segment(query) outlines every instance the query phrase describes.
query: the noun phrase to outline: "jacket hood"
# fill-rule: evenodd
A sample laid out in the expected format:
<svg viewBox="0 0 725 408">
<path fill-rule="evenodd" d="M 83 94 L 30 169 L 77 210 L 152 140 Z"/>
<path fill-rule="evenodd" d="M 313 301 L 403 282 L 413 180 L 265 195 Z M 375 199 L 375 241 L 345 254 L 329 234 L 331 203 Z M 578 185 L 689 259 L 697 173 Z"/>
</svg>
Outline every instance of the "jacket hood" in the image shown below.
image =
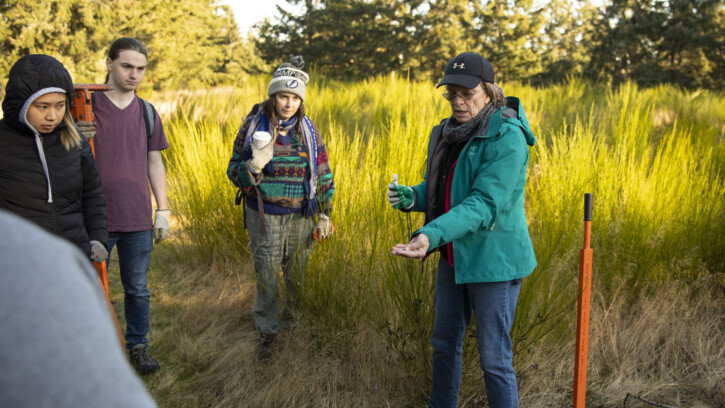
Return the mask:
<svg viewBox="0 0 725 408">
<path fill-rule="evenodd" d="M 31 127 L 27 124 L 25 117 L 28 107 L 33 100 L 45 94 L 52 92 L 63 92 L 67 95 L 68 103 L 72 104 L 74 89 L 72 80 L 70 75 L 63 65 L 56 59 L 50 56 L 41 54 L 32 54 L 20 58 L 12 67 L 9 73 L 5 95 L 2 105 L 4 120 L 11 126 L 25 133 L 30 131 L 32 133 Z"/>
<path fill-rule="evenodd" d="M 529 146 L 533 146 L 536 142 L 536 138 L 533 133 L 528 122 L 527 118 L 519 99 L 515 97 L 506 97 L 506 106 L 502 108 L 501 113 L 491 117 L 489 125 L 487 137 L 495 135 L 500 129 L 504 122 L 518 126 L 522 131 Z"/>
</svg>

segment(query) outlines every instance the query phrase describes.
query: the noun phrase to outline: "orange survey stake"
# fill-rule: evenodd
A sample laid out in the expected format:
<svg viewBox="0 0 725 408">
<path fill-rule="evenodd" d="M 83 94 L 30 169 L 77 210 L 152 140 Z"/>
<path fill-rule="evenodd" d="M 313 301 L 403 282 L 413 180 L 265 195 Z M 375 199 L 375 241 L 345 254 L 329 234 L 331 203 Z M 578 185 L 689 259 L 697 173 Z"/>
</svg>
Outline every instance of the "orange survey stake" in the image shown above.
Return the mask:
<svg viewBox="0 0 725 408">
<path fill-rule="evenodd" d="M 590 240 L 592 213 L 592 193 L 585 193 L 584 218 L 584 245 L 580 252 L 579 287 L 577 322 L 575 359 L 575 376 L 574 381 L 573 404 L 574 408 L 585 408 L 586 386 L 588 353 L 591 292 L 592 270 L 592 256 L 593 252 L 590 246 Z"/>
</svg>

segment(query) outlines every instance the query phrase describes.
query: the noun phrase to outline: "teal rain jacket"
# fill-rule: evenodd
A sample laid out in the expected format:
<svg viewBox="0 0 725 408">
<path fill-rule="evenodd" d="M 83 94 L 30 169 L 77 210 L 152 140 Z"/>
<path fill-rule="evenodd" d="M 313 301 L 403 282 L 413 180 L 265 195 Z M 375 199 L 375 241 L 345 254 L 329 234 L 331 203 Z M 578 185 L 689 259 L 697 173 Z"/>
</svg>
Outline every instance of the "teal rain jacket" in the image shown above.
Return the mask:
<svg viewBox="0 0 725 408">
<path fill-rule="evenodd" d="M 528 230 L 524 207 L 524 198 L 529 152 L 528 146 L 533 146 L 536 141 L 518 98 L 507 97 L 507 106 L 495 113 L 490 119 L 487 133 L 474 135 L 461 151 L 453 176 L 450 195 L 450 210 L 417 231 L 426 235 L 430 242 L 430 250 L 452 243 L 456 283 L 497 282 L 521 278 L 530 274 L 537 264 Z M 426 168 L 424 182 L 412 187 L 416 195 L 415 206 L 409 210 L 425 212 L 426 207 L 428 168 Z M 443 127 L 443 122 L 433 128 L 428 147 L 428 166 Z"/>
</svg>

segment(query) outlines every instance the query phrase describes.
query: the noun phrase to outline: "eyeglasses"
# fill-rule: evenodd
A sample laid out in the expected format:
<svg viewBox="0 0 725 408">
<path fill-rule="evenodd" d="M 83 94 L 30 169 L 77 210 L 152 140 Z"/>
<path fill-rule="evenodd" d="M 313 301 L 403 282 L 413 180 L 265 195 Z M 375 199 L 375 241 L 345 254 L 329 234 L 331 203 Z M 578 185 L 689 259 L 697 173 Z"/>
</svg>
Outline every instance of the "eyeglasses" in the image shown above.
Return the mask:
<svg viewBox="0 0 725 408">
<path fill-rule="evenodd" d="M 466 92 L 458 93 L 444 92 L 442 95 L 445 99 L 449 101 L 453 101 L 456 97 L 460 97 L 464 100 L 471 100 L 475 95 L 481 91 L 480 87 L 477 91 L 473 92 Z"/>
</svg>

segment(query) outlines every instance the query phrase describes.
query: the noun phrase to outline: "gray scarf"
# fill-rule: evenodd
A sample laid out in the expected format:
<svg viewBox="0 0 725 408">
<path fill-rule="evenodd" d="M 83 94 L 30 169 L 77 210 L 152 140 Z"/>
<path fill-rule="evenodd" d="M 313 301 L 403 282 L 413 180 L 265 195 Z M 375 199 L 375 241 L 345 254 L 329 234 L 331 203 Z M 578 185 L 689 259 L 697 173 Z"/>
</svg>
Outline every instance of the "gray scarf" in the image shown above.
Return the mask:
<svg viewBox="0 0 725 408">
<path fill-rule="evenodd" d="M 488 125 L 488 119 L 501 107 L 494 103 L 490 102 L 482 108 L 474 118 L 463 123 L 460 123 L 451 116 L 446 122 L 442 131 L 442 135 L 445 142 L 449 144 L 457 144 L 457 143 L 469 140 L 479 129 L 487 129 Z"/>
</svg>

